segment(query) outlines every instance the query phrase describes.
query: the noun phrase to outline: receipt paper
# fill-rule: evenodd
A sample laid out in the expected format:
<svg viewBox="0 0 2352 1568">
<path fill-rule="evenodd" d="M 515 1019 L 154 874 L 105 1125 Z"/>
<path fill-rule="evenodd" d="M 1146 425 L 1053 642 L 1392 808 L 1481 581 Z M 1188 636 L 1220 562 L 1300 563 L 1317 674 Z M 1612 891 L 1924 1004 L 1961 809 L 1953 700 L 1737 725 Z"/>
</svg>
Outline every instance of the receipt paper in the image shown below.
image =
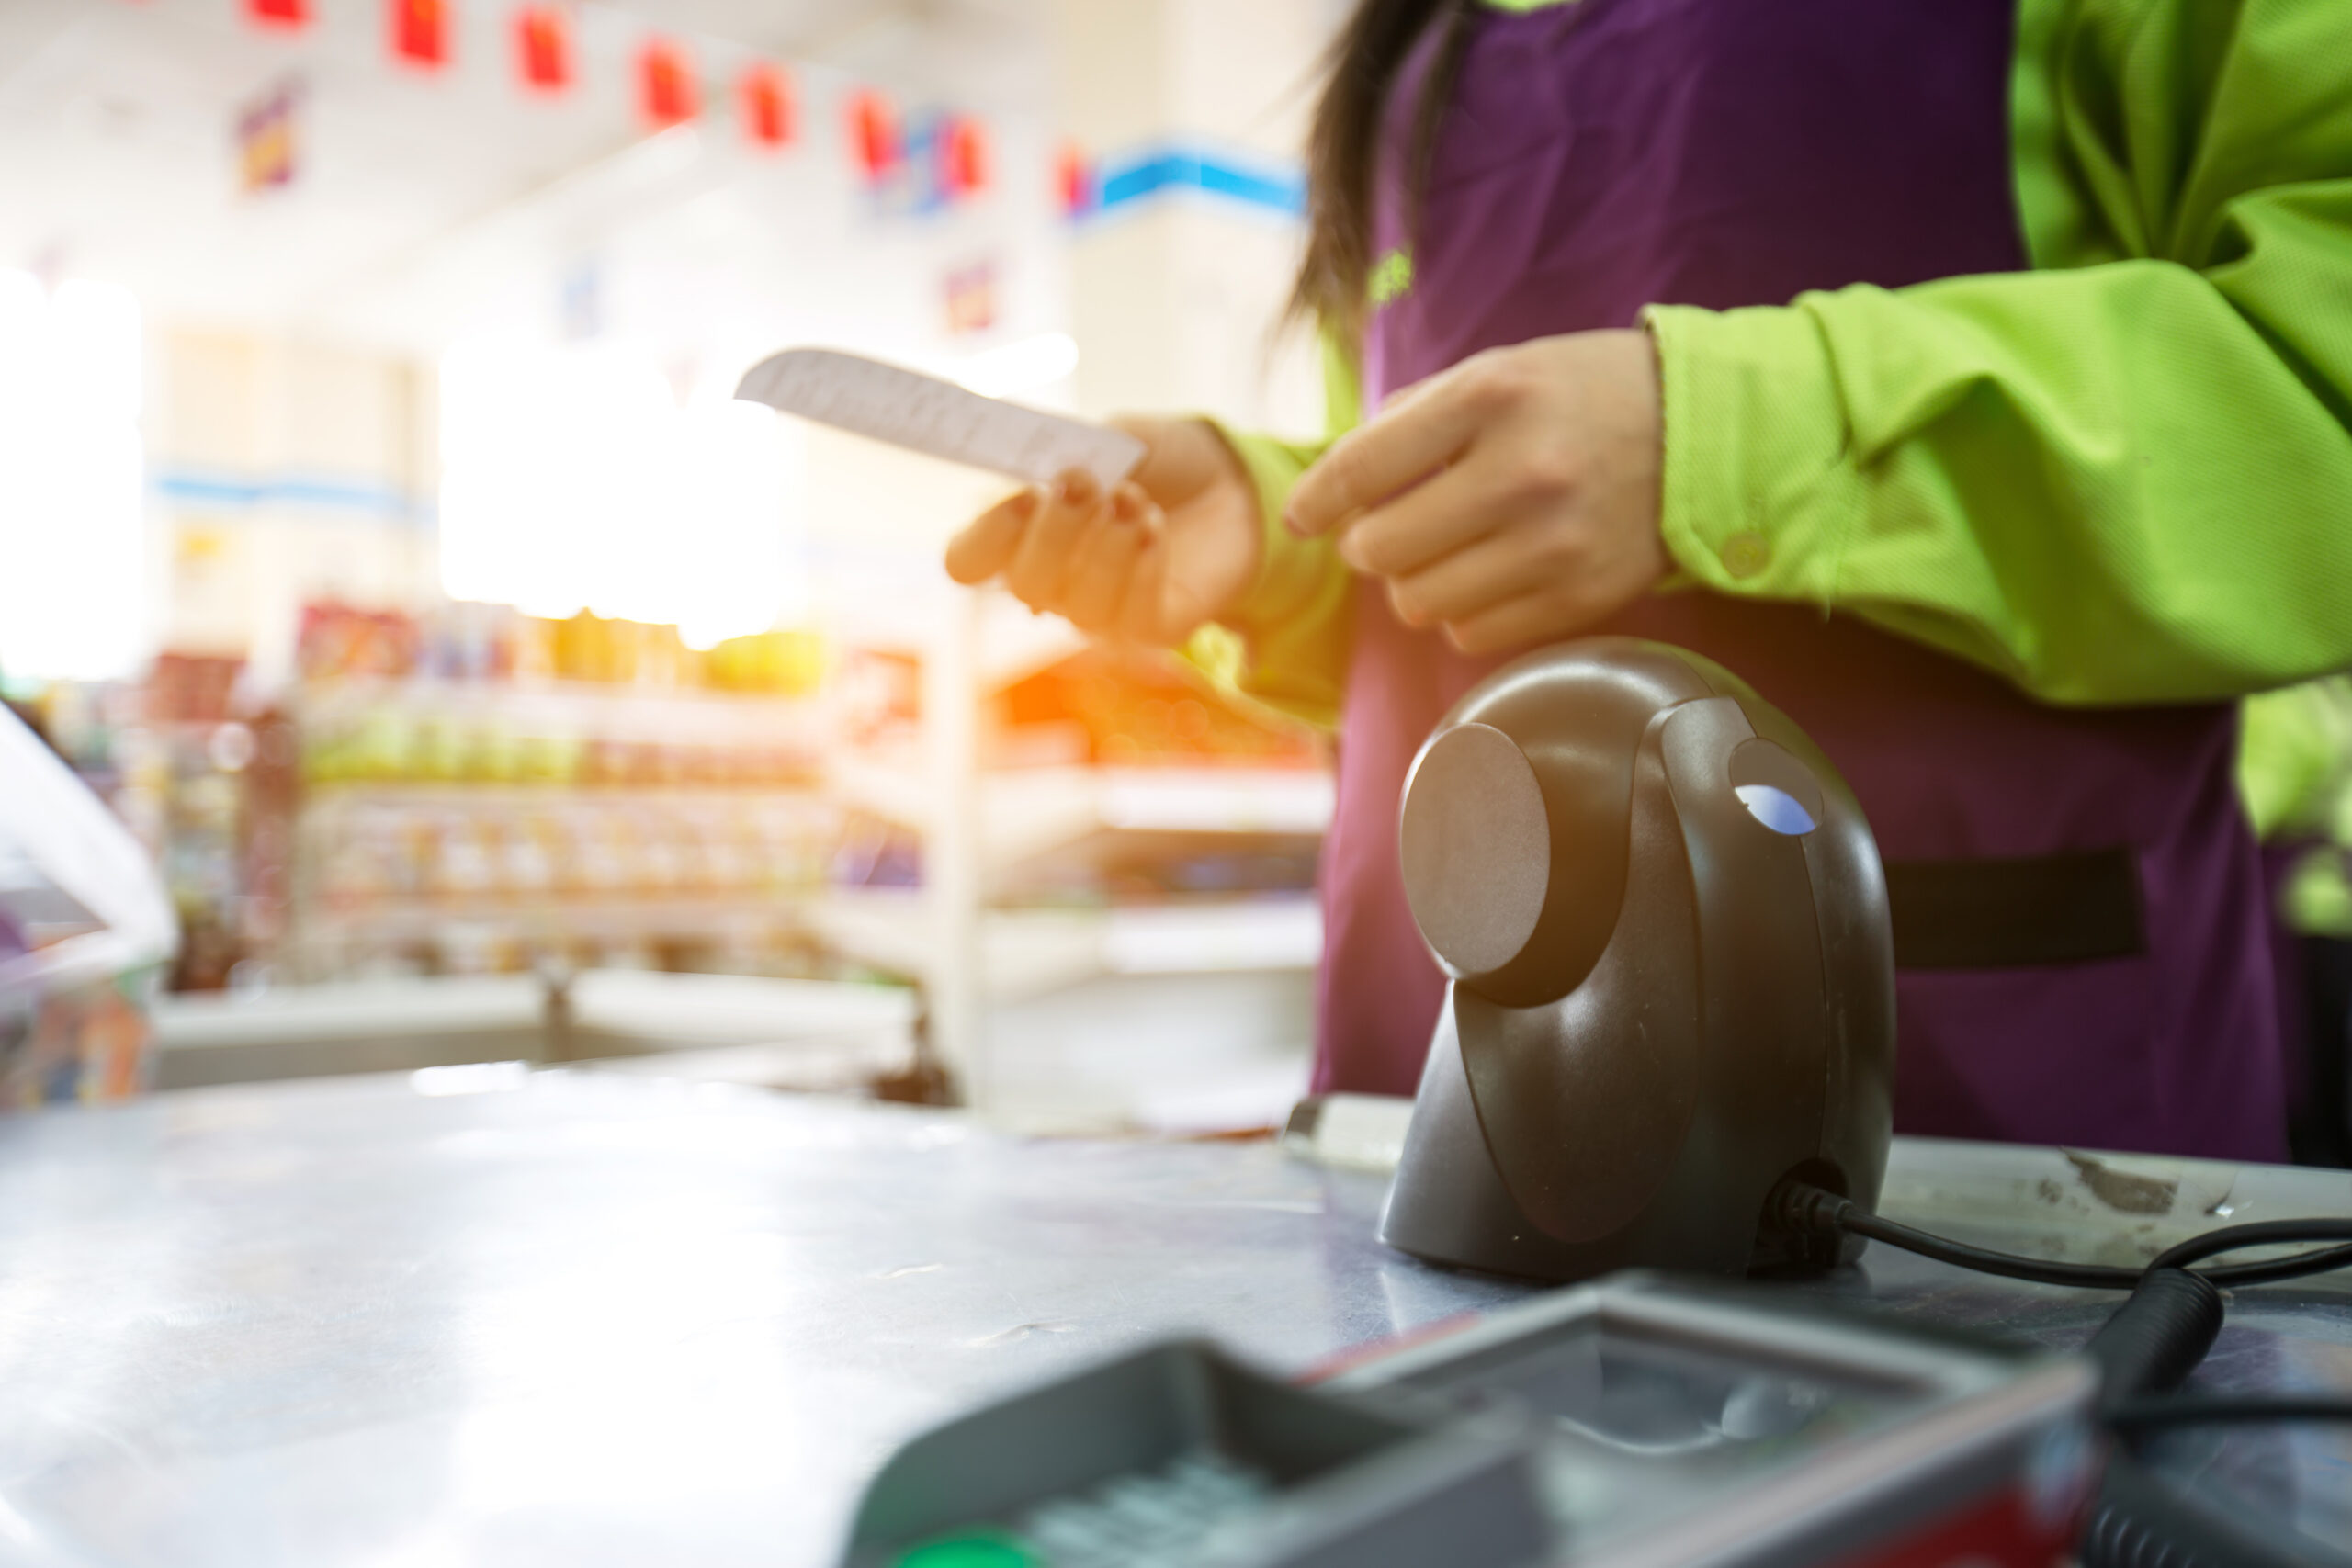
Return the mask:
<svg viewBox="0 0 2352 1568">
<path fill-rule="evenodd" d="M 1107 491 L 1128 475 L 1145 454 L 1144 443 L 1125 432 L 987 397 L 943 379 L 835 350 L 799 347 L 775 355 L 746 372 L 734 396 L 826 424 L 926 454 L 1040 484 L 1069 469 L 1085 469 Z"/>
</svg>

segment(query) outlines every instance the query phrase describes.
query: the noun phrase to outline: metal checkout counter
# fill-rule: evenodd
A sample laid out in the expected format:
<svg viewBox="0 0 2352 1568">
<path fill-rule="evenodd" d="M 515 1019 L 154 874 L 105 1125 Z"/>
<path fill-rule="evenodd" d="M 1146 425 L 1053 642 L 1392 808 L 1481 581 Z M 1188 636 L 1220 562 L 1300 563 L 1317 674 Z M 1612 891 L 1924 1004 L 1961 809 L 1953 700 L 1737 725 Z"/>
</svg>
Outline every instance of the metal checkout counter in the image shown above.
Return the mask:
<svg viewBox="0 0 2352 1568">
<path fill-rule="evenodd" d="M 1376 1168 L 1402 1124 L 1403 1106 L 1340 1102 L 1309 1137 L 1276 1144 L 1018 1141 L 956 1116 L 504 1065 L 171 1094 L 117 1109 L 0 1119 L 0 1564 L 194 1568 L 684 1563 L 788 1568 L 836 1562 L 860 1489 L 904 1439 L 971 1406 L 1175 1333 L 1203 1333 L 1272 1372 L 1295 1375 L 1373 1342 L 1528 1300 L 1533 1287 L 1421 1265 L 1374 1239 L 1385 1179 Z M 1884 1210 L 1965 1239 L 2055 1257 L 2129 1262 L 2222 1221 L 2352 1211 L 2352 1175 L 1898 1139 Z M 2251 1526 L 2352 1542 L 2352 1430 L 2320 1424 L 2179 1429 L 2151 1450 L 2165 1473 Z M 2116 1296 L 1990 1280 L 1873 1246 L 1856 1268 L 1775 1291 L 1866 1296 L 1901 1318 L 2069 1348 L 2114 1308 Z M 2339 1394 L 2352 1383 L 2352 1277 L 2238 1292 L 2199 1386 Z"/>
<path fill-rule="evenodd" d="M 1417 764 L 1399 833 L 1415 919 L 1454 981 L 1415 1102 L 1311 1101 L 1278 1143 L 1019 1142 L 964 1116 L 490 1062 L 333 1080 L 211 1088 L 0 1120 L 0 1568 L 419 1568 L 664 1563 L 976 1568 L 2057 1568 L 2080 1541 L 2085 1568 L 2307 1568 L 2352 1536 L 2352 1278 L 2351 1176 L 1968 1144 L 1887 1141 L 1894 1021 L 1886 893 L 1860 811 L 1804 738 L 1723 671 L 1657 645 L 1595 642 L 1543 653 L 1481 687 L 1487 717 L 1442 728 Z M 2189 1269 L 2211 1252 L 2282 1242 L 2332 1247 Z M 1615 832 L 1630 858 L 1615 879 L 1594 870 Z"/>
</svg>

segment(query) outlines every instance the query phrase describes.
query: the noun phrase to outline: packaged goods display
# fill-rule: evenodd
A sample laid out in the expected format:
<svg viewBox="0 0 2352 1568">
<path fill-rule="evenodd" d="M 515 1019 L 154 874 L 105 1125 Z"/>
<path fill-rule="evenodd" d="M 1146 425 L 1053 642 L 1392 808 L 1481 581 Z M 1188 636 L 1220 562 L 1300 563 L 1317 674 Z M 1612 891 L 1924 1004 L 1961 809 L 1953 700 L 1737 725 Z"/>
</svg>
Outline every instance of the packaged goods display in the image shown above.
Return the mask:
<svg viewBox="0 0 2352 1568">
<path fill-rule="evenodd" d="M 1311 908 L 1317 844 L 1329 795 L 1317 740 L 1279 718 L 1224 703 L 1172 662 L 1085 650 L 980 692 L 978 771 L 956 786 L 979 804 L 980 875 L 933 888 L 942 788 L 926 705 L 937 678 L 922 648 L 830 645 L 809 632 L 772 632 L 691 650 L 673 628 L 580 615 L 556 622 L 483 604 L 446 604 L 415 615 L 315 601 L 300 615 L 292 680 L 273 687 L 235 658 L 166 652 L 136 685 L 48 687 L 34 706 L 64 751 L 150 851 L 184 937 L 147 983 L 196 991 L 398 976 L 638 967 L 805 977 L 888 976 L 942 982 L 938 897 L 976 897 L 978 917 L 1065 983 L 1117 961 L 1112 922 L 1161 911 L 1207 930 L 1255 932 L 1270 912 Z M 88 996 L 56 1010 L 42 1037 L 107 1039 L 112 1010 Z"/>
<path fill-rule="evenodd" d="M 823 710 L 813 701 L 600 688 L 579 682 L 493 686 L 413 680 L 308 689 L 296 721 L 302 800 L 296 816 L 295 969 L 308 976 L 395 969 L 469 970 L 524 967 L 553 955 L 575 962 L 653 962 L 680 949 L 743 943 L 747 924 L 791 931 L 794 906 L 822 886 L 839 834 L 835 813 L 822 794 Z"/>
<path fill-rule="evenodd" d="M 306 784 L 525 784 L 619 788 L 796 788 L 814 784 L 822 769 L 820 738 L 811 726 L 757 727 L 764 714 L 745 714 L 747 734 L 722 721 L 672 728 L 646 712 L 597 714 L 553 691 L 517 695 L 512 702 L 470 701 L 465 692 L 410 687 L 321 694 L 311 705 L 300 736 L 300 772 Z"/>
<path fill-rule="evenodd" d="M 393 610 L 366 610 L 329 601 L 304 605 L 298 634 L 297 666 L 304 682 L 412 677 L 459 682 L 578 682 L 666 690 L 697 688 L 781 696 L 807 695 L 816 690 L 823 674 L 822 642 L 811 633 L 780 629 L 728 639 L 704 651 L 688 647 L 676 627 L 601 617 L 583 612 L 560 621 L 530 616 L 503 605 L 452 602 L 419 617 Z"/>
<path fill-rule="evenodd" d="M 788 896 L 820 886 L 835 836 L 832 814 L 821 802 L 798 798 L 646 796 L 619 801 L 548 794 L 470 798 L 453 793 L 408 802 L 365 795 L 330 799 L 304 814 L 305 897 L 323 916 L 345 917 L 398 899 L 475 904 L 580 895 L 659 899 L 685 895 Z"/>
</svg>

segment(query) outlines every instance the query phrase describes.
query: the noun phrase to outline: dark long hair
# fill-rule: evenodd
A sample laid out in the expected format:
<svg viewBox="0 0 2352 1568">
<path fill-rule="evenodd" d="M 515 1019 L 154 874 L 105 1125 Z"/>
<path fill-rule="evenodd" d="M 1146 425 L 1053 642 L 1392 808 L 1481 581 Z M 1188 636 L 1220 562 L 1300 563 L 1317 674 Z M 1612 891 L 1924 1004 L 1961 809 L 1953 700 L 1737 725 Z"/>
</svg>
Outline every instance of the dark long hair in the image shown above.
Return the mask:
<svg viewBox="0 0 2352 1568">
<path fill-rule="evenodd" d="M 1435 24 L 1447 29 L 1417 107 L 1408 188 L 1415 205 L 1408 224 L 1416 220 L 1421 179 L 1467 39 L 1471 0 L 1363 0 L 1331 48 L 1329 77 L 1317 106 L 1309 138 L 1307 163 L 1309 237 L 1290 303 L 1292 316 L 1311 319 L 1351 350 L 1362 331 L 1371 267 L 1374 186 L 1385 107 L 1392 86 L 1419 39 Z"/>
</svg>

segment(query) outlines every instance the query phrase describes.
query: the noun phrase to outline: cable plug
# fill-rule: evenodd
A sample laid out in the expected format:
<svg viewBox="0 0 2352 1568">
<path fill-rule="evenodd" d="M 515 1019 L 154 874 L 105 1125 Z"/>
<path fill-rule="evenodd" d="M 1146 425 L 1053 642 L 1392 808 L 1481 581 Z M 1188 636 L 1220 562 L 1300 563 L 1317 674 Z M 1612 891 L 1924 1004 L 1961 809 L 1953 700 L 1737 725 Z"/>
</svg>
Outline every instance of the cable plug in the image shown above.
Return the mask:
<svg viewBox="0 0 2352 1568">
<path fill-rule="evenodd" d="M 1774 1188 L 1767 1201 L 1767 1220 L 1772 1227 L 1795 1235 L 1838 1237 L 1847 1234 L 1846 1217 L 1854 1208 L 1849 1201 L 1818 1186 L 1793 1179 L 1785 1179 Z"/>
</svg>

